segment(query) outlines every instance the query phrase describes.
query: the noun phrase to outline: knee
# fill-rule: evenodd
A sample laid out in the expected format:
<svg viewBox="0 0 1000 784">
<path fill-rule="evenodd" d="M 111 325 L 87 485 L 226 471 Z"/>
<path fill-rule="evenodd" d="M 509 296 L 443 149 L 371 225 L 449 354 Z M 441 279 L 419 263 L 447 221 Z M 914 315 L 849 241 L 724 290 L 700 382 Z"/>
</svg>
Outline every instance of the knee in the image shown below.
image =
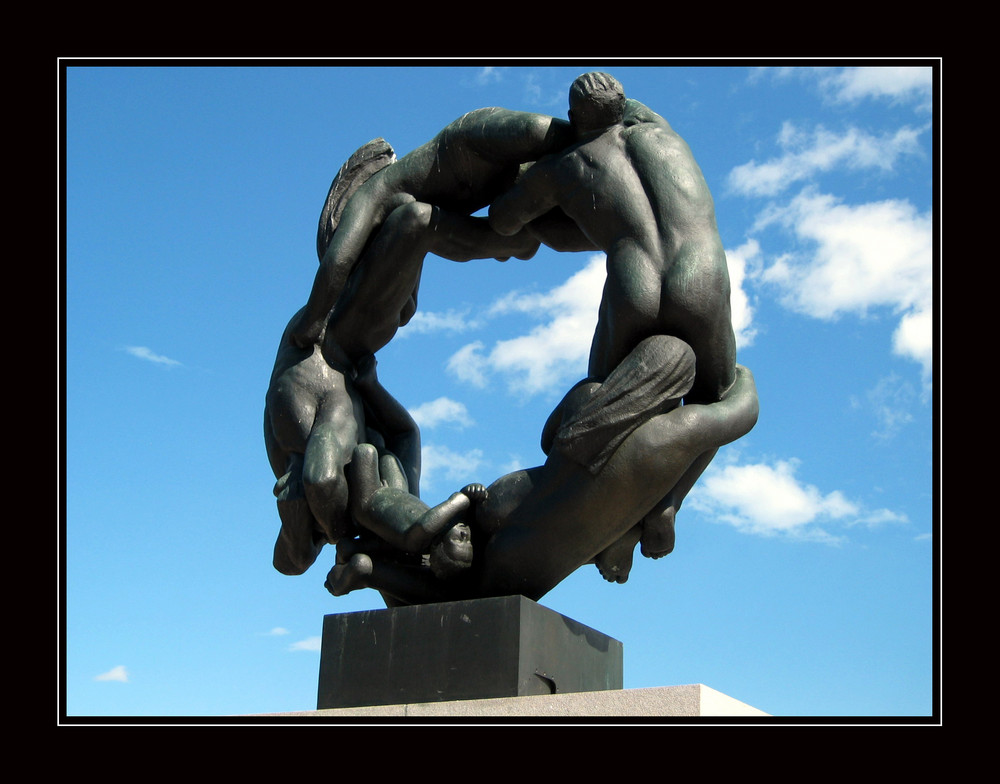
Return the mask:
<svg viewBox="0 0 1000 784">
<path fill-rule="evenodd" d="M 333 464 L 329 464 L 319 469 L 314 469 L 303 474 L 302 485 L 307 497 L 311 499 L 334 499 L 342 495 L 346 498 L 347 486 L 347 480 L 343 468 Z"/>
</svg>

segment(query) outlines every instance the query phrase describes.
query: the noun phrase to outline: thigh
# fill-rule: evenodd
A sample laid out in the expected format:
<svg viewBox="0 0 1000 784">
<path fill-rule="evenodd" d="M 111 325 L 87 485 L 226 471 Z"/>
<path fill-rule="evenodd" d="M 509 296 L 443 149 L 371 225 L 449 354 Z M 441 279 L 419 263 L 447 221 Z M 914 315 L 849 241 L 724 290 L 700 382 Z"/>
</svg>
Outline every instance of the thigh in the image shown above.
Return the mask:
<svg viewBox="0 0 1000 784">
<path fill-rule="evenodd" d="M 266 408 L 268 413 L 271 435 L 282 451 L 304 453 L 317 412 L 319 402 L 313 391 L 295 383 L 291 378 L 281 377 L 268 391 L 266 398 Z"/>
<path fill-rule="evenodd" d="M 430 205 L 412 202 L 396 209 L 382 226 L 354 270 L 337 312 L 330 324 L 336 340 L 349 354 L 374 353 L 388 343 L 400 326 L 413 317 L 424 257 L 427 251 Z"/>
<path fill-rule="evenodd" d="M 331 478 L 342 476 L 346 465 L 350 462 L 364 424 L 363 411 L 359 400 L 347 389 L 344 381 L 340 378 L 340 383 L 326 394 L 318 406 L 306 447 L 302 479 L 308 484 L 315 484 Z"/>
</svg>

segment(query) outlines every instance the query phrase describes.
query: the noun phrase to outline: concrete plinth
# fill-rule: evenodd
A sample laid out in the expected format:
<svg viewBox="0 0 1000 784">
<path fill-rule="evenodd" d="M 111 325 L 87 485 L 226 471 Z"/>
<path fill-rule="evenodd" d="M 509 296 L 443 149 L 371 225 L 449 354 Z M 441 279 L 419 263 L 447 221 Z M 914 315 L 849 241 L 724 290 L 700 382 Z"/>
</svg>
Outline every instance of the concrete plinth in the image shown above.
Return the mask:
<svg viewBox="0 0 1000 784">
<path fill-rule="evenodd" d="M 763 711 L 701 684 L 664 687 L 601 691 L 488 699 L 359 707 L 260 715 L 280 717 L 311 717 L 322 719 L 380 718 L 384 719 L 429 717 L 462 719 L 474 717 L 499 718 L 568 717 L 665 718 L 688 717 L 767 717 Z"/>
<path fill-rule="evenodd" d="M 406 607 L 324 616 L 317 709 L 348 709 L 463 701 L 622 689 L 623 676 L 622 643 L 521 596 L 504 597 Z"/>
</svg>

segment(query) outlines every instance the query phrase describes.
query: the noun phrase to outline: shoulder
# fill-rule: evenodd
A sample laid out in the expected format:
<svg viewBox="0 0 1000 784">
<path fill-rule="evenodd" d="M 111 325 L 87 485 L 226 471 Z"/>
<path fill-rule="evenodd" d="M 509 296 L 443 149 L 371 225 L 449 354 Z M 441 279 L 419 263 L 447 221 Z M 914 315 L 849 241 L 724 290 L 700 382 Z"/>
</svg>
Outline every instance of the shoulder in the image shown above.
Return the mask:
<svg viewBox="0 0 1000 784">
<path fill-rule="evenodd" d="M 671 130 L 668 122 L 661 116 L 637 100 L 631 99 L 626 99 L 626 103 L 624 115 L 624 125 L 628 127 L 639 125 L 645 125 L 658 126 L 667 130 Z"/>
</svg>

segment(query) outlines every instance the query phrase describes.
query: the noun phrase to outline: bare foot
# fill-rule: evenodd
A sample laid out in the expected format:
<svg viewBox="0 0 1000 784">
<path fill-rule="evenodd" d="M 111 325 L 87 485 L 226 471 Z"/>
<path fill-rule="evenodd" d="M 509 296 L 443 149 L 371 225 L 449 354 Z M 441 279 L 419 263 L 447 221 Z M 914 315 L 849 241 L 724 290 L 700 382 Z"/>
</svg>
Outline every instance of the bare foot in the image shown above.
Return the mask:
<svg viewBox="0 0 1000 784">
<path fill-rule="evenodd" d="M 335 596 L 342 596 L 354 590 L 368 587 L 368 579 L 372 573 L 373 565 L 369 556 L 360 553 L 353 556 L 348 563 L 335 565 L 329 573 L 325 585 L 329 592 Z"/>
<path fill-rule="evenodd" d="M 639 527 L 636 526 L 603 551 L 594 559 L 594 563 L 605 580 L 621 584 L 628 580 L 633 561 L 633 551 L 639 537 Z"/>
<path fill-rule="evenodd" d="M 672 505 L 661 509 L 656 509 L 644 518 L 641 540 L 641 552 L 644 557 L 658 559 L 672 552 L 675 544 L 675 509 Z"/>
</svg>

